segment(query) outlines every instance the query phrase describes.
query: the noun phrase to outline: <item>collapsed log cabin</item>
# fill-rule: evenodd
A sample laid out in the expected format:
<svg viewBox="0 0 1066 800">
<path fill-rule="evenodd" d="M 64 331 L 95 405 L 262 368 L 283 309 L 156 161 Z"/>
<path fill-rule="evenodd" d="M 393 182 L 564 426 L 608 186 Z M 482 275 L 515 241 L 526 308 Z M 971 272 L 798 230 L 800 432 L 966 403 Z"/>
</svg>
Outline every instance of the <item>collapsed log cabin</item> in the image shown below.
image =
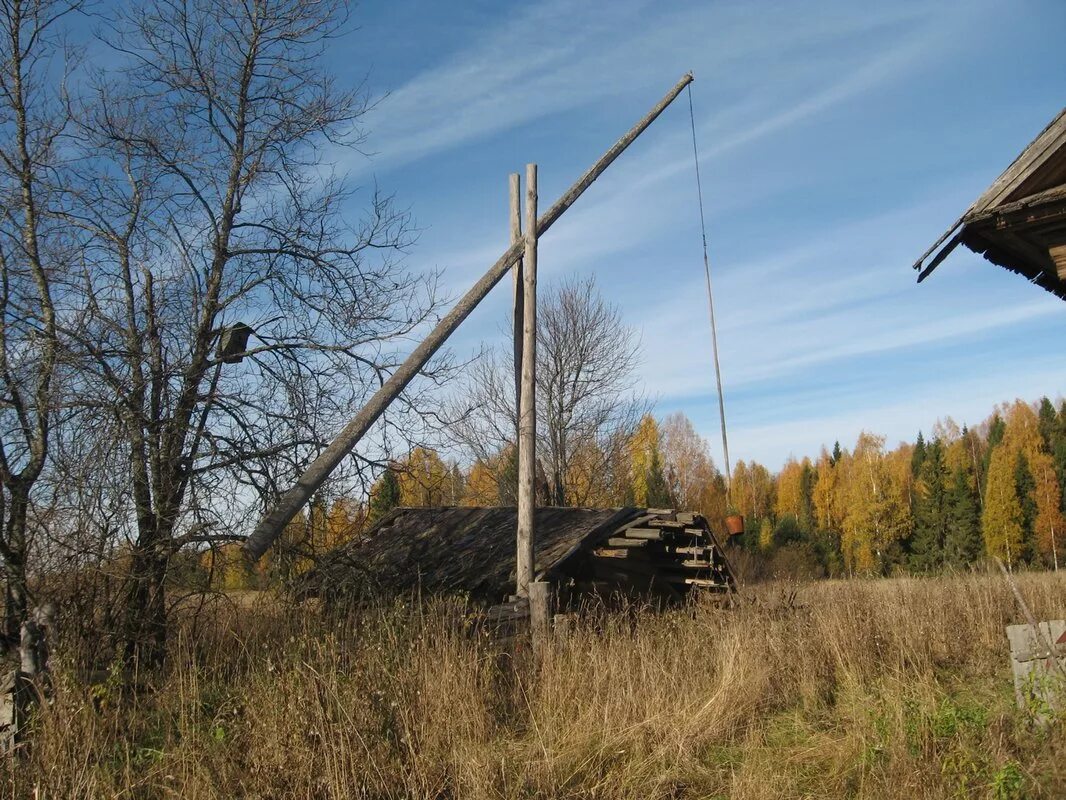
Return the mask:
<svg viewBox="0 0 1066 800">
<path fill-rule="evenodd" d="M 913 268 L 921 270 L 917 281 L 922 282 L 960 243 L 991 262 L 1021 275 L 1062 299 L 1066 299 L 1066 109 L 1064 109 L 918 261 Z"/>
<path fill-rule="evenodd" d="M 679 603 L 694 589 L 725 593 L 735 590 L 735 577 L 722 547 L 702 515 L 662 509 L 628 508 L 608 509 L 541 507 L 535 510 L 536 549 L 535 576 L 553 586 L 559 607 L 568 607 L 593 594 L 607 598 L 621 594 Z M 380 596 L 462 594 L 485 604 L 499 603 L 515 589 L 515 507 L 442 507 L 438 508 L 397 508 L 384 517 L 367 533 L 324 556 L 299 588 L 302 595 L 361 600 Z"/>
</svg>

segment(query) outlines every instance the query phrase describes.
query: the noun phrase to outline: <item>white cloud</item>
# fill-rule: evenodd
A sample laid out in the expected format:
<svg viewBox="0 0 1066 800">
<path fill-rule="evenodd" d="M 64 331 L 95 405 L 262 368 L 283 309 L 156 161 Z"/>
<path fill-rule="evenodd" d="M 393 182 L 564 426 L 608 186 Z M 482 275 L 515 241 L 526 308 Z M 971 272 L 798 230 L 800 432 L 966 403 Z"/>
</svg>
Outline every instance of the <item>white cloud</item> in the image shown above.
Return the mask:
<svg viewBox="0 0 1066 800">
<path fill-rule="evenodd" d="M 872 9 L 841 2 L 820 5 L 818 14 L 789 3 L 760 7 L 758 14 L 746 6 L 700 4 L 686 8 L 652 3 L 648 0 L 619 0 L 608 7 L 573 3 L 568 0 L 546 0 L 485 31 L 466 48 L 412 78 L 389 95 L 367 121 L 374 131 L 375 159 L 369 164 L 349 162 L 348 168 L 381 170 L 431 156 L 515 126 L 614 96 L 644 96 L 650 88 L 662 90 L 688 68 L 712 86 L 726 74 L 732 87 L 759 91 L 738 91 L 729 106 L 704 115 L 709 119 L 724 119 L 733 130 L 714 148 L 720 152 L 804 118 L 882 79 L 920 53 L 915 39 L 903 37 L 912 44 L 892 49 L 888 57 L 854 64 L 843 69 L 844 79 L 779 112 L 751 100 L 755 93 L 767 98 L 810 77 L 783 62 L 788 53 L 805 52 L 807 64 L 820 68 L 840 67 L 833 53 L 843 43 L 881 32 L 907 28 L 927 37 L 936 26 L 936 14 L 920 2 L 901 2 Z M 781 71 L 772 75 L 751 67 Z"/>
</svg>

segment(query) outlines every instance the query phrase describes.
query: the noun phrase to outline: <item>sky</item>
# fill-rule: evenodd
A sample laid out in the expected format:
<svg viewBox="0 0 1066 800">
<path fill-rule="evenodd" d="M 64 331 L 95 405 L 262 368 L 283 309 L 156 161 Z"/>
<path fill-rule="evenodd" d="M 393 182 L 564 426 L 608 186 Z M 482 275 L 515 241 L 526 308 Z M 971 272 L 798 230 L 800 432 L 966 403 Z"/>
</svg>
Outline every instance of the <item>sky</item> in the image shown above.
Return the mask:
<svg viewBox="0 0 1066 800">
<path fill-rule="evenodd" d="M 862 429 L 884 434 L 890 446 L 929 430 L 940 416 L 976 425 L 1001 401 L 1066 395 L 1066 306 L 1041 289 L 961 248 L 919 287 L 910 266 L 1066 104 L 1066 4 L 1060 0 L 971 0 L 967 2 L 704 2 L 625 0 L 432 3 L 421 0 L 368 0 L 354 9 L 352 26 L 327 54 L 341 81 L 366 80 L 380 101 L 366 118 L 367 154 L 339 152 L 330 155 L 357 186 L 383 188 L 412 213 L 421 235 L 407 257 L 411 269 L 440 269 L 444 289 L 456 299 L 498 258 L 508 244 L 507 175 L 537 162 L 542 211 L 690 69 L 719 335 L 731 459 L 755 459 L 776 470 L 789 457 L 817 456 L 822 444 L 851 446 Z M 656 400 L 656 413 L 685 412 L 722 462 L 687 97 L 683 94 L 541 239 L 538 266 L 541 290 L 569 275 L 594 275 L 601 292 L 641 334 L 642 364 L 634 386 Z M 502 341 L 510 290 L 505 280 L 458 330 L 449 345 L 461 357 Z"/>
</svg>

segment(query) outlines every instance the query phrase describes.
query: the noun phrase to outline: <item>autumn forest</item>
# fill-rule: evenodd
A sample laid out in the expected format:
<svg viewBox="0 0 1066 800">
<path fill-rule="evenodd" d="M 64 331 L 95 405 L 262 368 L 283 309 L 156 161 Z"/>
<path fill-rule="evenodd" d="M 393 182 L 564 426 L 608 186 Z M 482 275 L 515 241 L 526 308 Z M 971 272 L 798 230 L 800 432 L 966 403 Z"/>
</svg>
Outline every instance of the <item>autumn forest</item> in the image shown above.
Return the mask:
<svg viewBox="0 0 1066 800">
<path fill-rule="evenodd" d="M 685 415 L 677 412 L 659 420 L 647 413 L 630 436 L 609 454 L 588 446 L 573 459 L 561 488 L 540 473 L 537 502 L 547 504 L 560 492 L 567 505 L 676 507 L 701 512 L 722 532 L 726 513 L 743 513 L 747 530 L 732 541 L 749 577 L 832 577 L 870 574 L 923 573 L 971 566 L 994 556 L 1008 565 L 1057 568 L 1065 524 L 1062 499 L 1066 491 L 1066 401 L 1056 407 L 1046 396 L 1034 405 L 1020 400 L 1000 406 L 978 426 L 960 426 L 950 419 L 938 421 L 929 432 L 889 449 L 884 436 L 863 432 L 849 449 L 837 442 L 813 460 L 790 458 L 777 474 L 758 462 L 739 460 L 733 470 L 730 492 L 702 437 Z M 227 588 L 244 588 L 287 579 L 310 568 L 318 555 L 358 535 L 396 506 L 514 505 L 517 470 L 512 447 L 465 467 L 421 446 L 391 464 L 371 489 L 369 502 L 343 496 L 315 503 L 288 526 L 282 547 L 249 575 L 235 545 L 203 553 L 196 573 L 205 569 Z"/>
</svg>

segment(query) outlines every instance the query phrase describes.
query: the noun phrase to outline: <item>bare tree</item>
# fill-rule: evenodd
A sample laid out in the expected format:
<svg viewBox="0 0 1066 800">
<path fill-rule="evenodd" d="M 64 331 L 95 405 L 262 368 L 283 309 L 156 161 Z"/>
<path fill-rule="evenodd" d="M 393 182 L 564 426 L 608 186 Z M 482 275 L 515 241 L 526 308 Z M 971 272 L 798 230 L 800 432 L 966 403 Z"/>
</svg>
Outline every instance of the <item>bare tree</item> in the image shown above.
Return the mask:
<svg viewBox="0 0 1066 800">
<path fill-rule="evenodd" d="M 114 412 L 128 455 L 131 498 L 136 521 L 123 624 L 127 657 L 158 663 L 165 653 L 167 612 L 164 588 L 170 558 L 179 547 L 206 539 L 249 516 L 255 501 L 268 502 L 395 364 L 395 347 L 436 312 L 434 276 L 411 275 L 401 264 L 402 247 L 411 241 L 409 218 L 376 192 L 361 223 L 345 222 L 352 194 L 321 168 L 326 146 L 358 146 L 364 135 L 359 121 L 371 104 L 365 90 L 341 90 L 322 66 L 323 49 L 345 22 L 345 4 L 339 0 L 255 0 L 224 4 L 213 0 L 155 0 L 135 7 L 108 35 L 127 65 L 117 80 L 98 79 L 98 89 L 79 119 L 84 156 L 77 189 L 69 194 L 65 219 L 86 235 L 85 305 L 72 333 L 85 361 L 81 401 Z"/>
<path fill-rule="evenodd" d="M 1 550 L 6 586 L 4 637 L 8 644 L 17 640 L 20 625 L 26 618 L 28 602 L 28 518 L 35 486 L 46 464 L 55 406 L 54 387 L 60 352 L 57 305 L 63 293 L 61 286 L 72 253 L 68 240 L 50 212 L 55 196 L 54 172 L 59 168 L 56 141 L 70 121 L 62 99 L 61 45 L 58 34 L 61 20 L 81 5 L 74 0 L 0 0 L 0 289 L 0 482 Z"/>
<path fill-rule="evenodd" d="M 610 489 L 603 482 L 618 463 L 631 435 L 650 406 L 635 387 L 640 351 L 638 336 L 625 322 L 618 308 L 605 301 L 598 291 L 593 277 L 582 279 L 570 278 L 542 295 L 538 308 L 537 391 L 538 460 L 548 485 L 550 501 L 557 505 L 584 505 Z M 493 454 L 514 443 L 515 417 L 513 358 L 510 348 L 498 348 L 486 353 L 473 369 L 464 401 L 465 421 L 459 428 L 460 438 L 476 458 L 487 462 Z"/>
</svg>

